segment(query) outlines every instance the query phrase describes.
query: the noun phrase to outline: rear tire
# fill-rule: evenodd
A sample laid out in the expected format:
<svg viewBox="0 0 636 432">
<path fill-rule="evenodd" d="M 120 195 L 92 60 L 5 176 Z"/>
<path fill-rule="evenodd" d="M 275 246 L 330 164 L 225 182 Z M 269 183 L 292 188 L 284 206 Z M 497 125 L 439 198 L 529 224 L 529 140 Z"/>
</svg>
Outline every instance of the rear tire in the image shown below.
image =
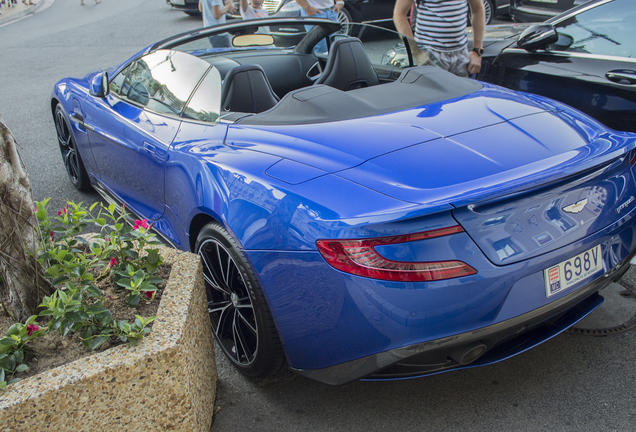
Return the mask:
<svg viewBox="0 0 636 432">
<path fill-rule="evenodd" d="M 213 335 L 226 356 L 240 372 L 249 377 L 263 377 L 272 375 L 280 370 L 285 360 L 283 351 L 274 322 L 258 282 L 251 268 L 237 244 L 225 229 L 217 223 L 211 222 L 205 226 L 198 235 L 195 250 L 202 260 L 208 308 Z"/>
</svg>

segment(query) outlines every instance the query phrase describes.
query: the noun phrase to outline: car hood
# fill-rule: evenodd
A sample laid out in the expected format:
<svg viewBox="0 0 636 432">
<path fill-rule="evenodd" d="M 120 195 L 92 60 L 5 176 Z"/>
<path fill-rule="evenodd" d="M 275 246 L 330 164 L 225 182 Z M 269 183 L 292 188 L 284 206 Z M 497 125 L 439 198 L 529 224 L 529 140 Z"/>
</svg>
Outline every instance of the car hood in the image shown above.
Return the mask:
<svg viewBox="0 0 636 432">
<path fill-rule="evenodd" d="M 488 192 L 501 193 L 501 184 L 507 184 L 512 190 L 546 182 L 597 164 L 604 158 L 610 158 L 625 144 L 610 141 L 604 128 L 578 112 L 542 97 L 511 92 L 494 86 L 485 85 L 483 89 L 465 97 L 390 114 L 339 122 L 294 126 L 230 126 L 227 138 L 227 145 L 278 156 L 283 159 L 267 171 L 268 175 L 291 184 L 298 184 L 326 174 L 333 174 L 400 200 L 433 207 L 451 203 L 459 205 L 472 199 L 488 197 Z"/>
</svg>

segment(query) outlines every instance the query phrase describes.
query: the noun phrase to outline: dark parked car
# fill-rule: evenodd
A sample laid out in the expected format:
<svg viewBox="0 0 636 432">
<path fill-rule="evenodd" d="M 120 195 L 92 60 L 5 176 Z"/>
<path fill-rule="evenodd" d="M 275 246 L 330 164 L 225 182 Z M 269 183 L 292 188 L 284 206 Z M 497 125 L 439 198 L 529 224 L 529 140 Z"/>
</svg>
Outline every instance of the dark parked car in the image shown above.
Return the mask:
<svg viewBox="0 0 636 432">
<path fill-rule="evenodd" d="M 485 18 L 486 24 L 490 24 L 494 18 L 505 16 L 509 15 L 510 0 L 484 0 L 485 14 L 486 14 Z"/>
<path fill-rule="evenodd" d="M 636 8 L 633 0 L 595 0 L 551 19 L 542 24 L 532 25 L 519 34 L 509 36 L 523 28 L 518 26 L 496 27 L 489 29 L 482 70 L 478 79 L 514 89 L 547 96 L 572 106 L 617 130 L 636 131 Z M 508 30 L 508 37 L 491 37 L 498 32 L 500 36 Z"/>
<path fill-rule="evenodd" d="M 274 373 L 285 364 L 300 374 L 332 385 L 358 379 L 393 380 L 494 363 L 526 351 L 567 329 L 602 303 L 599 291 L 622 276 L 636 252 L 636 134 L 612 131 L 580 112 L 553 100 L 455 76 L 434 66 L 386 65 L 383 54 L 400 42 L 409 50 L 413 44 L 392 30 L 352 23 L 344 35 L 340 24 L 325 19 L 266 19 L 235 22 L 186 33 L 158 42 L 108 70 L 62 80 L 54 86 L 50 103 L 64 165 L 77 189 L 94 188 L 106 198 L 153 222 L 153 229 L 172 246 L 200 254 L 213 335 L 230 361 L 248 377 Z M 303 27 L 313 27 L 299 36 L 265 33 L 272 27 Z M 327 37 L 328 55 L 313 48 Z M 231 36 L 230 40 L 213 37 L 221 33 Z"/>
<path fill-rule="evenodd" d="M 167 3 L 173 8 L 182 11 L 187 14 L 193 16 L 198 15 L 202 15 L 198 8 L 199 0 L 168 0 Z"/>
<path fill-rule="evenodd" d="M 542 22 L 570 9 L 587 2 L 590 0 L 510 0 L 510 15 L 515 22 Z"/>
</svg>

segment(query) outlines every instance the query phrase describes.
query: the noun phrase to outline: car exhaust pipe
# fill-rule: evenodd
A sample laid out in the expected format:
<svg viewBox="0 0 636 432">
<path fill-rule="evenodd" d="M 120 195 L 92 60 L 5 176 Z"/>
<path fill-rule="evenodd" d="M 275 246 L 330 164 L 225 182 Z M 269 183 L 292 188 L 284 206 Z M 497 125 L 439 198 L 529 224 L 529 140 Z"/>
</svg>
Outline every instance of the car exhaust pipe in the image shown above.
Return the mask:
<svg viewBox="0 0 636 432">
<path fill-rule="evenodd" d="M 487 348 L 486 344 L 480 343 L 476 343 L 476 344 L 465 347 L 452 353 L 449 357 L 461 365 L 466 365 L 472 363 L 480 357 L 486 352 Z"/>
</svg>

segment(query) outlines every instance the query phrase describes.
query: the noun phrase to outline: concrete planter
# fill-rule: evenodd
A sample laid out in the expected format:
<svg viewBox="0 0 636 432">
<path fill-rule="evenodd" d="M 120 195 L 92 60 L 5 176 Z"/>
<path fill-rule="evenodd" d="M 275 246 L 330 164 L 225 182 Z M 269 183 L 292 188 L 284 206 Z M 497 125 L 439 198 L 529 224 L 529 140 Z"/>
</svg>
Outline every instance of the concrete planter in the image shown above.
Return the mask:
<svg viewBox="0 0 636 432">
<path fill-rule="evenodd" d="M 160 252 L 173 267 L 158 310 L 152 333 L 135 347 L 122 345 L 28 378 L 11 386 L 0 394 L 0 430 L 38 431 L 55 430 L 71 430 L 78 431 L 106 429 L 120 431 L 183 430 L 192 431 L 210 431 L 216 388 L 216 367 L 200 260 L 197 255 L 164 248 Z"/>
</svg>

